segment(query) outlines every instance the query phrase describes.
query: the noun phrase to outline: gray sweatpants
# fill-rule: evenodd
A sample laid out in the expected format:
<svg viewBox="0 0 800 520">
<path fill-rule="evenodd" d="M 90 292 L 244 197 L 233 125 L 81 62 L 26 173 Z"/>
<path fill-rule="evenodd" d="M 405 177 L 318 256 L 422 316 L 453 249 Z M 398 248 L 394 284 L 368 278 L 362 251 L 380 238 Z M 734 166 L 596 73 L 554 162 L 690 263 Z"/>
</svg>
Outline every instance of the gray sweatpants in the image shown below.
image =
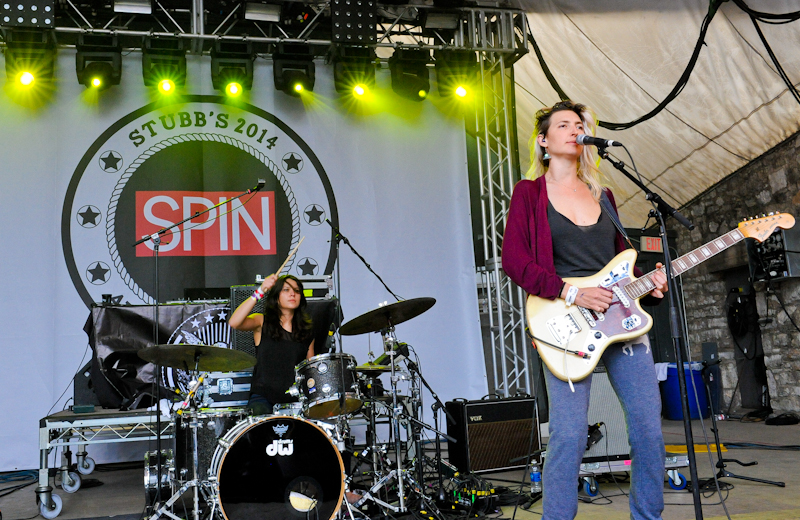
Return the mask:
<svg viewBox="0 0 800 520">
<path fill-rule="evenodd" d="M 661 427 L 661 400 L 648 338 L 644 335 L 623 345 L 609 347 L 602 355 L 611 384 L 620 400 L 626 417 L 628 437 L 631 448 L 631 483 L 630 502 L 631 518 L 635 520 L 659 520 L 664 507 L 663 496 L 665 464 L 665 451 Z M 543 520 L 572 520 L 577 514 L 577 496 L 579 469 L 587 443 L 588 411 L 592 375 L 574 384 L 575 392 L 570 391 L 568 383 L 556 378 L 545 366 L 545 376 L 549 400 L 549 438 L 543 474 Z"/>
</svg>

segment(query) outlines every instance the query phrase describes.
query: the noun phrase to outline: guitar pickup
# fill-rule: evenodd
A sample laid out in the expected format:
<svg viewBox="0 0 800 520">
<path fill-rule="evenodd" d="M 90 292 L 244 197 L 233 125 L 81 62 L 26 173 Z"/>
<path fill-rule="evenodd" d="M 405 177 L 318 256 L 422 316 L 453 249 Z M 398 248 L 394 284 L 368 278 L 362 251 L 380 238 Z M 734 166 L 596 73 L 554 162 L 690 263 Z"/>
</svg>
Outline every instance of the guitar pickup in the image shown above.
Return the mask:
<svg viewBox="0 0 800 520">
<path fill-rule="evenodd" d="M 623 290 L 618 286 L 614 285 L 612 288 L 613 293 L 614 293 L 625 308 L 630 308 L 630 302 L 629 298 L 625 295 Z"/>
<path fill-rule="evenodd" d="M 570 313 L 564 315 L 554 317 L 547 321 L 546 324 L 548 329 L 557 343 L 562 344 L 562 345 L 568 343 L 572 336 L 580 332 L 581 328 L 577 321 Z"/>
</svg>

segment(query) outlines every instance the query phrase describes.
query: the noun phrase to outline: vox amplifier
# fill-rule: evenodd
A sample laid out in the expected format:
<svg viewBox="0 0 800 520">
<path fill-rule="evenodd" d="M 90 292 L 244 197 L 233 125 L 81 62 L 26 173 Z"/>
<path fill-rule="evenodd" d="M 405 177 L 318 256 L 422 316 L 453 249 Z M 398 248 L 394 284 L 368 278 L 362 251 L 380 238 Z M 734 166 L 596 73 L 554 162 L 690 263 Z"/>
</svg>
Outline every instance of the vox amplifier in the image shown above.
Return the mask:
<svg viewBox="0 0 800 520">
<path fill-rule="evenodd" d="M 456 443 L 448 442 L 449 461 L 462 472 L 485 472 L 524 467 L 528 453 L 540 450 L 539 428 L 537 423 L 534 428 L 534 413 L 537 399 L 530 397 L 513 398 L 475 401 L 457 400 L 447 402 L 445 406 L 457 423 L 452 425 L 448 420 L 447 429 L 448 434 L 456 439 Z M 532 428 L 534 437 L 531 445 L 531 434 Z"/>
</svg>

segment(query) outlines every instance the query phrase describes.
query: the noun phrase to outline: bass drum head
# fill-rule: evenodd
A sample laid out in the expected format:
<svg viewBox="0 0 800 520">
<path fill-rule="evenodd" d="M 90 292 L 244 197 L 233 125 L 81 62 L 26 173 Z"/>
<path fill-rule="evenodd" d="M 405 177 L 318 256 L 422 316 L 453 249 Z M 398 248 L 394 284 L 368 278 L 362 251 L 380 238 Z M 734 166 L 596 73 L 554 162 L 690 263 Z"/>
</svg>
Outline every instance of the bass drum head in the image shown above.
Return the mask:
<svg viewBox="0 0 800 520">
<path fill-rule="evenodd" d="M 338 450 L 322 429 L 310 422 L 290 416 L 265 417 L 237 433 L 222 457 L 217 473 L 220 508 L 226 520 L 239 520 L 305 518 L 333 519 L 341 505 L 344 492 L 344 466 Z"/>
</svg>

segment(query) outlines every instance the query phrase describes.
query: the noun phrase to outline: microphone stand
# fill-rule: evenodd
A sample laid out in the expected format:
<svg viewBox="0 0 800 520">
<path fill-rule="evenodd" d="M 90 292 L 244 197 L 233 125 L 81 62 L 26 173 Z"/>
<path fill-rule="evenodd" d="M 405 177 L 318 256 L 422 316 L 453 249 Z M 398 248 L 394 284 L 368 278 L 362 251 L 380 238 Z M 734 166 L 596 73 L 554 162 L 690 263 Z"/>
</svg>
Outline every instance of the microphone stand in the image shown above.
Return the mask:
<svg viewBox="0 0 800 520">
<path fill-rule="evenodd" d="M 648 216 L 656 218 L 659 224 L 659 233 L 662 240 L 664 256 L 664 268 L 669 286 L 668 297 L 670 312 L 670 329 L 678 370 L 678 379 L 684 426 L 692 487 L 693 501 L 696 520 L 702 520 L 703 516 L 692 430 L 685 374 L 683 336 L 681 327 L 680 312 L 675 296 L 677 288 L 677 282 L 673 277 L 672 264 L 665 221 L 667 217 L 672 216 L 687 229 L 692 230 L 695 226 L 676 209 L 667 204 L 659 195 L 653 192 L 634 176 L 626 170 L 624 163 L 611 158 L 605 147 L 598 147 L 598 153 L 600 157 L 608 161 L 643 191 L 647 200 L 655 204 L 656 209 L 651 210 Z"/>
<path fill-rule="evenodd" d="M 154 334 L 153 345 L 159 345 L 160 322 L 159 317 L 159 261 L 159 250 L 162 236 L 184 223 L 243 196 L 248 194 L 257 192 L 265 186 L 265 179 L 259 179 L 257 185 L 243 193 L 206 209 L 176 223 L 163 228 L 152 234 L 144 236 L 133 244 L 133 248 L 145 242 L 151 241 L 153 245 L 154 271 Z M 156 450 L 157 482 L 155 498 L 155 502 L 159 503 L 161 499 L 162 467 L 161 453 L 162 439 L 160 398 L 161 382 L 160 374 L 161 368 L 160 362 L 155 364 L 156 401 L 155 405 L 156 413 Z"/>
</svg>

